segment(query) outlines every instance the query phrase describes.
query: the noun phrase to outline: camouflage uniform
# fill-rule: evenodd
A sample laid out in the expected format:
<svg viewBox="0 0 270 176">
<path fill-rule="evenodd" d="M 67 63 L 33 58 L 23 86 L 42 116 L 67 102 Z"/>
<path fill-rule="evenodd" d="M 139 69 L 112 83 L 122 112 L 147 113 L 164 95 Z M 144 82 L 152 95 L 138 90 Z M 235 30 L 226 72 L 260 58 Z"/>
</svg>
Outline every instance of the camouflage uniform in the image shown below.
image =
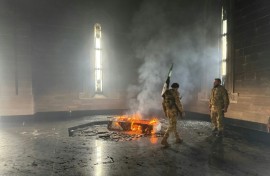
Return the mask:
<svg viewBox="0 0 270 176">
<path fill-rule="evenodd" d="M 224 113 L 224 109 L 227 109 L 229 105 L 229 99 L 227 91 L 222 85 L 217 85 L 219 86 L 215 87 L 212 89 L 209 103 L 209 107 L 211 112 L 210 117 L 211 115 L 211 120 L 215 130 L 216 128 L 217 130 L 222 132 L 224 127 L 223 123 Z"/>
<path fill-rule="evenodd" d="M 180 93 L 176 90 L 178 89 L 168 89 L 164 94 L 164 98 L 162 103 L 164 112 L 167 118 L 168 116 L 169 120 L 169 126 L 166 131 L 162 141 L 161 143 L 166 146 L 167 144 L 168 146 L 167 139 L 169 137 L 169 133 L 172 132 L 175 134 L 176 142 L 180 143 L 181 141 L 180 137 L 177 131 L 177 117 L 179 114 L 180 112 L 180 116 L 183 112 L 183 107 L 180 101 Z"/>
</svg>

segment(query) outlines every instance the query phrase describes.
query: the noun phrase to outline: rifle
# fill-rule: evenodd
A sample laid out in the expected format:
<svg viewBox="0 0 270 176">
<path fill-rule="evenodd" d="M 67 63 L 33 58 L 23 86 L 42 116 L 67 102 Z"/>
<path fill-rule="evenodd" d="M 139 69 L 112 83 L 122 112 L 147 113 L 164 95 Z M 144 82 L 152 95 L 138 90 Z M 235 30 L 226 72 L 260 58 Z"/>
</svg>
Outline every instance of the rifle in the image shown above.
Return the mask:
<svg viewBox="0 0 270 176">
<path fill-rule="evenodd" d="M 163 96 L 163 95 L 168 88 L 169 90 L 170 78 L 172 73 L 173 65 L 174 64 L 172 64 L 169 70 L 167 78 L 163 86 L 162 93 L 161 91 L 161 96 Z"/>
</svg>

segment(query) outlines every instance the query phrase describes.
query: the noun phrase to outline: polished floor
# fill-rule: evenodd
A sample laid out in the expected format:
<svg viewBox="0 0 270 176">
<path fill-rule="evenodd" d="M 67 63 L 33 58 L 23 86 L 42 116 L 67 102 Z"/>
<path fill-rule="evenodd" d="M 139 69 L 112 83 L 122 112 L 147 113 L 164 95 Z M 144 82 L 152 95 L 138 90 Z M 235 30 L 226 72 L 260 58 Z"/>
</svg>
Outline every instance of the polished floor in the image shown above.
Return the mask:
<svg viewBox="0 0 270 176">
<path fill-rule="evenodd" d="M 161 137 L 157 136 L 143 136 L 131 138 L 128 140 L 114 140 L 110 138 L 103 138 L 100 136 L 106 128 L 101 121 L 105 123 L 108 119 L 108 115 L 93 116 L 95 115 L 75 118 L 65 118 L 61 120 L 44 119 L 42 120 L 7 120 L 0 119 L 0 176 L 7 176 L 104 176 L 131 176 L 135 175 L 144 176 L 173 176 L 177 175 L 186 176 L 228 176 L 232 175 L 243 176 L 270 176 L 270 145 L 250 139 L 237 130 L 227 127 L 225 136 L 222 138 L 218 138 L 211 135 L 211 126 L 209 122 L 192 120 L 180 120 L 178 127 L 184 142 L 181 144 L 174 144 L 174 137 L 170 136 L 169 141 L 171 146 L 165 149 L 160 145 Z M 101 131 L 95 135 L 81 135 L 69 136 L 68 128 L 87 123 L 93 124 L 90 128 L 94 128 Z M 166 121 L 161 126 L 166 128 Z"/>
</svg>

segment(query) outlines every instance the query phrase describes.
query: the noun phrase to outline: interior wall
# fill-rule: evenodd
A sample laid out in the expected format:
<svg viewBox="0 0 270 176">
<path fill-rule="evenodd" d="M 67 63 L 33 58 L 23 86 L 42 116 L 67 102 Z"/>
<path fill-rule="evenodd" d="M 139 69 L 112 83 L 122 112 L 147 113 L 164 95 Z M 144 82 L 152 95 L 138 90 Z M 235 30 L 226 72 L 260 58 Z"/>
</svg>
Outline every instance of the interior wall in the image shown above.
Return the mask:
<svg viewBox="0 0 270 176">
<path fill-rule="evenodd" d="M 4 4 L 2 4 L 0 8 L 1 13 L 0 14 L 0 83 L 0 116 L 11 115 L 19 115 L 33 114 L 34 110 L 33 96 L 32 91 L 32 76 L 31 61 L 32 57 L 31 42 L 31 26 L 27 23 L 20 19 L 15 7 L 11 7 Z"/>
<path fill-rule="evenodd" d="M 264 123 L 268 123 L 268 119 L 270 115 L 270 59 L 269 61 L 270 53 L 269 49 L 270 47 L 269 37 L 270 39 L 270 2 L 262 0 L 254 1 L 238 0 L 236 1 L 231 1 L 230 12 L 231 20 L 230 18 L 231 27 L 230 31 L 231 39 L 230 43 L 233 78 L 231 83 L 233 86 L 230 92 L 237 96 L 235 102 L 230 106 L 230 110 L 228 116 L 254 122 Z"/>
<path fill-rule="evenodd" d="M 223 5 L 227 9 L 228 25 L 228 36 L 227 80 L 225 86 L 229 93 L 231 103 L 225 117 L 248 122 L 253 122 L 266 125 L 269 124 L 270 112 L 270 58 L 270 50 L 269 52 L 270 44 L 269 40 L 270 36 L 270 2 L 262 0 L 255 1 L 251 0 L 233 0 L 229 1 L 223 1 Z M 187 107 L 190 111 L 209 114 L 208 103 L 209 95 L 205 94 L 199 93 L 198 97 L 198 101 L 195 101 Z"/>
<path fill-rule="evenodd" d="M 128 2 L 120 0 L 102 6 L 102 2 L 96 1 L 78 1 L 74 2 L 62 0 L 56 2 L 52 0 L 38 2 L 34 0 L 21 1 L 17 0 L 12 1 L 2 0 L 0 6 L 0 68 L 1 77 L 0 94 L 0 116 L 35 114 L 37 112 L 69 111 L 84 110 L 127 109 L 125 97 L 126 86 L 130 80 L 128 78 L 131 73 L 124 74 L 128 69 L 121 60 L 130 60 L 130 56 L 128 46 L 124 44 L 128 40 L 125 35 L 127 27 L 119 23 L 129 24 L 131 11 L 129 11 L 130 5 L 123 11 L 127 12 L 126 17 L 116 12 L 120 5 L 127 5 Z M 99 97 L 95 98 L 94 85 L 94 66 L 93 59 L 94 48 L 93 44 L 94 26 L 97 22 L 102 24 L 103 40 L 102 53 L 104 77 L 104 97 Z"/>
</svg>

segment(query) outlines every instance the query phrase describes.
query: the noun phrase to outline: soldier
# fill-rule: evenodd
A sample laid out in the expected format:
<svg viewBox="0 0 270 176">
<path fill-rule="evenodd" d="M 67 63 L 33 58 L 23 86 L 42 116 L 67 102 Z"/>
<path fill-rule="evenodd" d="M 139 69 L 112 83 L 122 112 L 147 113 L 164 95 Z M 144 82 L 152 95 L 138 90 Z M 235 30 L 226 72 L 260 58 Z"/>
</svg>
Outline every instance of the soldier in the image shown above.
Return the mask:
<svg viewBox="0 0 270 176">
<path fill-rule="evenodd" d="M 174 132 L 176 140 L 175 142 L 177 143 L 181 143 L 183 141 L 180 137 L 177 131 L 177 116 L 179 115 L 184 116 L 183 106 L 182 105 L 180 101 L 180 94 L 178 91 L 179 85 L 178 83 L 174 83 L 171 85 L 172 89 L 167 89 L 163 95 L 163 100 L 162 104 L 164 112 L 166 117 L 169 118 L 169 126 L 167 129 L 161 142 L 161 144 L 165 146 L 165 147 L 169 146 L 168 142 L 167 141 L 170 132 Z"/>
<path fill-rule="evenodd" d="M 218 78 L 216 78 L 214 82 L 210 97 L 209 106 L 210 111 L 211 121 L 214 127 L 212 131 L 214 135 L 215 135 L 218 137 L 222 137 L 223 135 L 224 126 L 223 123 L 224 113 L 226 113 L 229 105 L 229 99 L 227 91 L 221 84 L 221 80 Z"/>
</svg>

